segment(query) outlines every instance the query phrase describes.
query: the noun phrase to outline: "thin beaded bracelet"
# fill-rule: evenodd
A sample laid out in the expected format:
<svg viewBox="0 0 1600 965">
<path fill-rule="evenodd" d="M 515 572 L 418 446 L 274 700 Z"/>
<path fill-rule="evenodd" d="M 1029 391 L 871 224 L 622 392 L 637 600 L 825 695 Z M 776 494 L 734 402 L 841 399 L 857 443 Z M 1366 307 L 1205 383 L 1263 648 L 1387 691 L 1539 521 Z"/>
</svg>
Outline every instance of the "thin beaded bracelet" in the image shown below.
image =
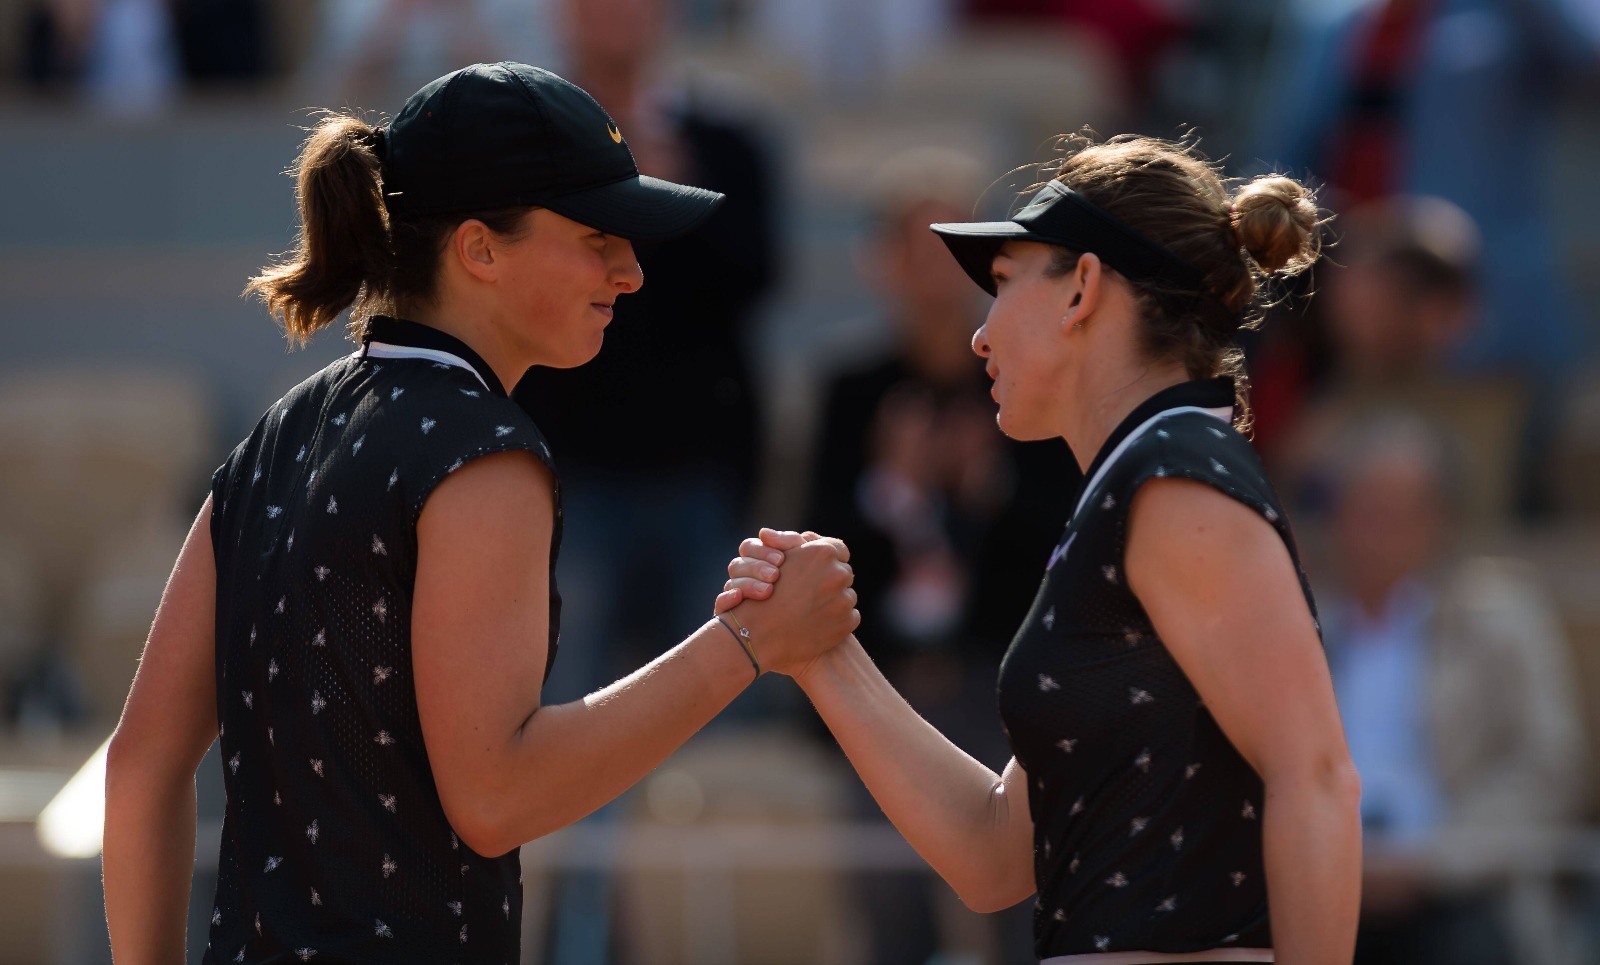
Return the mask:
<svg viewBox="0 0 1600 965">
<path fill-rule="evenodd" d="M 757 678 L 761 677 L 762 671 L 748 637 L 749 630 L 740 623 L 738 631 L 721 615 L 717 615 L 714 619 L 732 634 L 754 669 Z M 730 613 L 725 615 L 738 623 L 737 618 Z"/>
</svg>

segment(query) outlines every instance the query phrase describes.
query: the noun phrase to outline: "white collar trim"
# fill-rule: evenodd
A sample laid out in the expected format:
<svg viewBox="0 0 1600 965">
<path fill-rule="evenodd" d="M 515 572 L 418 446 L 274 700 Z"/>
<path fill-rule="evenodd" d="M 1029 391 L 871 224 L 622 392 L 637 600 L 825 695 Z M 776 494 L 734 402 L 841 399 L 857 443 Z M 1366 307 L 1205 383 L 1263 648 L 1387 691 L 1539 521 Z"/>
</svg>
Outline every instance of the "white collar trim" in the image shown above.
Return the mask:
<svg viewBox="0 0 1600 965">
<path fill-rule="evenodd" d="M 353 353 L 353 357 L 368 357 L 385 359 L 418 358 L 465 369 L 473 375 L 488 390 L 488 386 L 482 375 L 468 362 L 454 354 L 434 349 L 371 341 L 366 344 L 365 349 Z"/>
</svg>

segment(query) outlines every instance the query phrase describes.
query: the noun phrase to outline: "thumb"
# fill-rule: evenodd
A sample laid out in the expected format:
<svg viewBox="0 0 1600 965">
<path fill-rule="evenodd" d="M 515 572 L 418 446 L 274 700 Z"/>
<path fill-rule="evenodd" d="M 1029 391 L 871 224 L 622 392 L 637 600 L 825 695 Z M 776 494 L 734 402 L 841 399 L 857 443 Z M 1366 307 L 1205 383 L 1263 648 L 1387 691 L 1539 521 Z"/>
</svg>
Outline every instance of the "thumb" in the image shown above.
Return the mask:
<svg viewBox="0 0 1600 965">
<path fill-rule="evenodd" d="M 734 608 L 743 601 L 743 595 L 740 589 L 734 588 L 723 591 L 717 595 L 714 604 L 713 614 L 718 615 Z"/>
<path fill-rule="evenodd" d="M 761 527 L 758 534 L 763 543 L 769 547 L 781 550 L 791 550 L 808 541 L 805 535 L 791 531 L 780 531 L 765 527 Z"/>
</svg>

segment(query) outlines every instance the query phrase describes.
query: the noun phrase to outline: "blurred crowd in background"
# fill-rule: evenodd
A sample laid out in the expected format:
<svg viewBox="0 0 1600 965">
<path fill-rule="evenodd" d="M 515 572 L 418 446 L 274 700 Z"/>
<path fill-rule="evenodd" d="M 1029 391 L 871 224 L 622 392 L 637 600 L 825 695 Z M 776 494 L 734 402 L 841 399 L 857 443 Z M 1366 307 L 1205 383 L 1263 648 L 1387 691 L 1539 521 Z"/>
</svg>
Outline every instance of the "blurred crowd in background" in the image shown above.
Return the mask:
<svg viewBox="0 0 1600 965">
<path fill-rule="evenodd" d="M 350 346 L 332 332 L 288 356 L 262 309 L 235 298 L 248 273 L 293 240 L 289 163 L 309 106 L 393 111 L 421 83 L 467 62 L 512 59 L 550 66 L 596 95 L 625 133 L 643 172 L 728 192 L 722 213 L 691 238 L 638 250 L 647 285 L 619 303 L 600 358 L 578 371 L 534 370 L 517 390 L 553 443 L 567 493 L 564 647 L 545 700 L 581 697 L 671 645 L 704 620 L 740 538 L 763 524 L 839 535 L 853 547 L 865 645 L 909 700 L 953 740 L 997 769 L 1009 755 L 993 702 L 996 669 L 1064 522 L 1079 470 L 1062 442 L 1018 444 L 1001 436 L 971 339 L 986 302 L 925 226 L 1001 214 L 1033 177 L 1009 169 L 1051 157 L 1052 137 L 1084 129 L 1196 139 L 1236 177 L 1274 169 L 1313 179 L 1333 219 L 1324 258 L 1246 338 L 1256 443 L 1294 515 L 1363 792 L 1368 864 L 1358 965 L 1600 962 L 1600 275 L 1600 0 L 10 0 L 0 10 L 0 313 L 8 350 L 0 359 L 0 936 L 0 963 L 107 962 L 96 869 L 41 850 L 31 833 L 39 811 L 114 726 L 163 582 L 211 471 L 271 399 Z M 835 827 L 871 831 L 882 818 L 788 681 L 765 679 L 646 783 L 581 826 L 589 854 L 529 849 L 527 962 L 1027 963 L 1029 905 L 991 917 L 964 912 L 944 884 L 890 848 L 839 849 L 826 861 L 780 844 Z M 761 827 L 774 832 L 749 860 L 672 864 L 628 834 L 650 828 L 712 849 Z M 190 948 L 198 955 L 211 882 L 202 835 Z M 221 815 L 215 761 L 200 774 L 201 817 Z"/>
</svg>

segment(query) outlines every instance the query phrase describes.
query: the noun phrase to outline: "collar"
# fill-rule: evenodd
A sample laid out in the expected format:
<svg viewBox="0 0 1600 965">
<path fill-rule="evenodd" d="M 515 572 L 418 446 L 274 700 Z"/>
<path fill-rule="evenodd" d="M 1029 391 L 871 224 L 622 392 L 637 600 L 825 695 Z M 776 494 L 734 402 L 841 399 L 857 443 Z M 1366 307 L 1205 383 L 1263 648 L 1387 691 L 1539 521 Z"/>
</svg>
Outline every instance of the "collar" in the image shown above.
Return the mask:
<svg viewBox="0 0 1600 965">
<path fill-rule="evenodd" d="M 451 357 L 436 359 L 447 364 L 458 363 L 472 371 L 492 394 L 504 398 L 508 394 L 491 367 L 463 341 L 431 326 L 399 318 L 379 315 L 368 319 L 362 341 L 361 357 L 374 354 L 375 342 L 394 348 L 409 348 L 444 354 Z"/>
<path fill-rule="evenodd" d="M 1121 421 L 1104 442 L 1088 468 L 1080 498 L 1080 504 L 1088 498 L 1111 461 L 1123 451 L 1137 433 L 1163 414 L 1176 409 L 1231 410 L 1235 402 L 1235 381 L 1227 375 L 1180 383 L 1156 393 L 1141 403 Z"/>
</svg>

